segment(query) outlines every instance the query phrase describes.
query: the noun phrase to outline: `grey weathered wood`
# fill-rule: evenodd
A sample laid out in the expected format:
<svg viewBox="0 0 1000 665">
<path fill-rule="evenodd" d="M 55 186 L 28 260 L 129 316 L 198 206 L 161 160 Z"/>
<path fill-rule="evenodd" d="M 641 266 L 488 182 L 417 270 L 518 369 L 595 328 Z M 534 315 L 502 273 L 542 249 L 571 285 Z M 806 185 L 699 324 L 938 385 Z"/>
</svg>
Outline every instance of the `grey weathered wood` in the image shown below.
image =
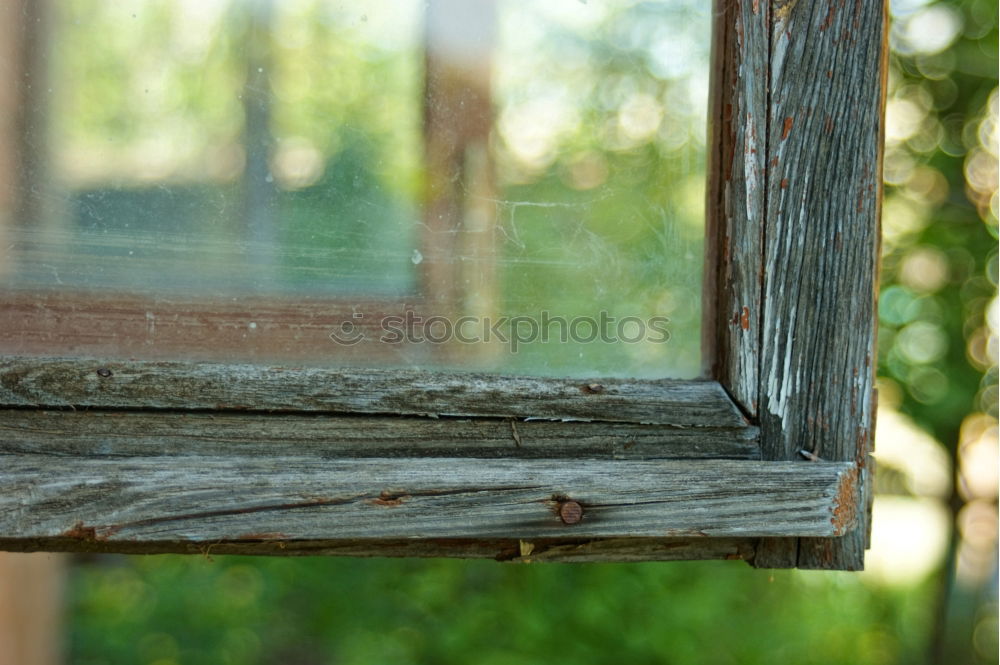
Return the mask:
<svg viewBox="0 0 1000 665">
<path fill-rule="evenodd" d="M 709 181 L 706 209 L 707 219 L 705 287 L 704 356 L 709 375 L 719 380 L 749 416 L 757 415 L 761 298 L 761 256 L 766 171 L 768 40 L 769 2 L 754 0 L 717 0 L 713 52 Z"/>
<path fill-rule="evenodd" d="M 856 504 L 843 498 L 854 491 L 856 470 L 851 462 L 807 464 L 718 460 L 619 461 L 429 458 L 391 459 L 326 459 L 297 455 L 241 455 L 176 457 L 166 464 L 163 457 L 78 457 L 21 454 L 6 456 L 0 471 L 0 538 L 74 538 L 109 541 L 191 541 L 418 538 L 602 538 L 631 537 L 839 535 L 854 524 Z M 564 525 L 559 516 L 560 501 L 573 500 L 583 506 L 583 518 L 578 524 Z"/>
<path fill-rule="evenodd" d="M 541 562 L 602 562 L 611 560 L 625 562 L 720 559 L 752 561 L 757 538 L 624 538 L 602 539 L 579 538 L 511 539 L 383 539 L 375 546 L 371 540 L 279 540 L 268 534 L 257 534 L 259 539 L 208 543 L 184 541 L 106 541 L 83 539 L 79 537 L 0 539 L 0 550 L 27 552 L 49 551 L 135 554 L 174 553 L 208 556 L 220 554 L 277 555 L 286 556 L 429 557 L 486 558 L 504 562 L 524 563 Z"/>
<path fill-rule="evenodd" d="M 875 308 L 881 186 L 882 101 L 885 69 L 885 7 L 883 2 L 824 3 L 774 2 L 770 51 L 767 198 L 759 416 L 762 430 L 762 448 L 765 459 L 794 459 L 805 440 L 809 451 L 824 459 L 850 461 L 864 467 L 872 438 Z M 867 528 L 863 519 L 858 528 L 839 540 L 803 540 L 778 555 L 763 545 L 757 549 L 757 565 L 784 565 L 792 553 L 794 565 L 806 568 L 862 569 Z M 865 489 L 860 482 L 851 499 L 862 506 Z"/>
<path fill-rule="evenodd" d="M 447 416 L 484 416 L 661 424 L 679 427 L 742 427 L 748 423 L 718 383 L 711 381 L 603 379 L 575 380 L 410 370 L 294 367 L 178 362 L 98 360 L 5 356 L 0 357 L 0 406 L 69 406 L 78 407 L 290 411 Z"/>
<path fill-rule="evenodd" d="M 60 456 L 220 456 L 234 453 L 241 456 L 294 455 L 321 457 L 407 457 L 426 456 L 463 457 L 652 459 L 689 458 L 760 459 L 757 427 L 731 429 L 679 428 L 623 423 L 565 423 L 503 419 L 485 419 L 273 414 L 196 413 L 0 410 L 0 455 L 24 453 Z"/>
<path fill-rule="evenodd" d="M 0 414 L 0 549 L 160 552 L 164 551 L 413 556 L 490 556 L 503 560 L 663 560 L 685 558 L 741 558 L 759 566 L 857 569 L 863 564 L 873 410 L 874 275 L 877 246 L 885 24 L 883 3 L 810 3 L 793 0 L 718 0 L 709 212 L 705 358 L 718 382 L 533 379 L 408 371 L 318 369 L 176 363 L 19 357 L 0 359 L 0 407 L 21 407 Z M 553 507 L 562 496 L 583 502 L 585 519 L 575 526 L 561 524 Z M 837 462 L 681 460 L 677 457 L 795 459 L 800 447 Z M 23 407 L 99 408 L 100 413 L 39 413 Z M 743 414 L 760 422 L 763 449 Z M 372 413 L 460 418 L 379 418 Z M 49 343 L 40 338 L 26 353 L 44 353 Z"/>
</svg>

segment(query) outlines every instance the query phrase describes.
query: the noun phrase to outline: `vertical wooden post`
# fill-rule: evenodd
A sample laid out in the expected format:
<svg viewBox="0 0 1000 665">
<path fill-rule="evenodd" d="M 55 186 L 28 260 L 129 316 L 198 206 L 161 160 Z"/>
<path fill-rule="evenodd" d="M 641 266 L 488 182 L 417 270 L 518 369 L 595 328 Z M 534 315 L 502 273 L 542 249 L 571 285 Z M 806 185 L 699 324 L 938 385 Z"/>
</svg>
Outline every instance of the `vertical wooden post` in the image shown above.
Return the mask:
<svg viewBox="0 0 1000 665">
<path fill-rule="evenodd" d="M 47 0 L 10 0 L 0 4 L 0 63 L 5 64 L 0 69 L 0 243 L 6 247 L 11 233 L 18 226 L 37 226 L 42 220 L 41 211 L 45 204 L 43 193 L 48 181 L 48 156 L 45 139 L 45 106 L 43 92 L 46 88 L 46 64 L 44 60 L 44 46 L 47 42 L 45 31 L 47 26 Z M 0 274 L 6 274 L 16 269 L 7 260 L 0 263 Z"/>
<path fill-rule="evenodd" d="M 749 417 L 757 416 L 758 373 L 761 311 L 761 249 L 764 211 L 766 132 L 768 2 L 733 0 L 717 0 L 712 59 L 712 96 L 710 102 L 710 148 L 708 158 L 710 181 L 708 186 L 705 285 L 706 313 L 703 325 L 703 356 L 710 365 L 705 373 L 719 380 Z"/>
<path fill-rule="evenodd" d="M 0 4 L 0 96 L 0 245 L 6 246 L 16 227 L 36 221 L 31 213 L 37 204 L 30 183 L 39 176 L 46 157 L 44 151 L 30 150 L 31 130 L 41 124 L 40 119 L 31 117 L 42 86 L 41 44 L 45 3 L 41 0 L 8 0 Z M 61 590 L 65 558 L 60 555 L 0 553 L 0 665 L 55 665 L 61 661 L 62 639 L 60 628 L 62 608 Z M 6 260 L 0 263 L 0 276 L 17 269 Z"/>
<path fill-rule="evenodd" d="M 247 226 L 246 233 L 249 249 L 247 259 L 252 265 L 258 282 L 267 283 L 274 275 L 274 249 L 276 244 L 275 191 L 270 165 L 273 142 L 271 130 L 271 25 L 273 14 L 273 0 L 250 0 L 244 8 L 245 16 L 246 78 L 242 95 L 245 121 L 244 142 L 246 158 L 243 182 L 243 218 Z"/>
<path fill-rule="evenodd" d="M 22 93 L 22 73 L 24 28 L 20 18 L 27 0 L 0 2 L 0 63 L 6 63 L 0 70 L 0 233 L 5 235 L 14 222 L 15 208 L 20 182 L 19 168 L 20 160 Z M 5 271 L 11 268 L 4 262 L 0 267 Z M 7 243 L 0 235 L 0 240 L 5 247 Z"/>
<path fill-rule="evenodd" d="M 763 317 L 760 380 L 760 417 L 764 458 L 794 460 L 802 449 L 827 461 L 855 461 L 859 470 L 858 482 L 842 500 L 864 507 L 867 481 L 866 467 L 873 427 L 877 269 L 878 259 L 886 6 L 881 1 L 840 4 L 780 1 L 772 4 L 765 241 L 763 273 Z M 862 509 L 858 526 L 840 539 L 799 539 L 795 564 L 803 568 L 854 570 L 863 568 L 868 519 Z"/>
<path fill-rule="evenodd" d="M 27 554 L 0 552 L 0 665 L 56 665 L 62 662 L 63 648 L 62 623 L 65 555 L 33 553 Z"/>
<path fill-rule="evenodd" d="M 719 380 L 749 417 L 760 421 L 763 459 L 807 461 L 800 449 L 829 461 L 854 461 L 858 466 L 858 481 L 844 501 L 864 506 L 870 496 L 868 462 L 873 428 L 875 353 L 875 279 L 878 257 L 886 9 L 882 2 L 841 4 L 772 0 L 717 0 L 713 98 L 706 292 L 714 300 L 705 320 L 705 356 L 713 364 L 708 373 Z M 754 566 L 861 569 L 869 528 L 864 510 L 857 529 L 838 539 L 761 539 Z"/>
<path fill-rule="evenodd" d="M 493 57 L 496 40 L 496 1 L 432 0 L 426 8 L 426 58 L 424 116 L 424 138 L 426 173 L 425 227 L 421 250 L 423 257 L 422 288 L 435 313 L 451 316 L 466 314 L 481 316 L 489 315 L 496 302 L 495 185 L 489 138 L 493 122 L 491 86 Z"/>
</svg>

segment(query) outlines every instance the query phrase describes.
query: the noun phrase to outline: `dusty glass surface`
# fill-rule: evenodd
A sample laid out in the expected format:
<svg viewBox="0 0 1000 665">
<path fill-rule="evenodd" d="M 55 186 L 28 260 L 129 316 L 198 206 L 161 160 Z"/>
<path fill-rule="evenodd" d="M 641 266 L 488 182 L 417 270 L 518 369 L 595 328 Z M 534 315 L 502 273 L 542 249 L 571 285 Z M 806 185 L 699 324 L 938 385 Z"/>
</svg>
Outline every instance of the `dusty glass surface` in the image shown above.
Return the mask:
<svg viewBox="0 0 1000 665">
<path fill-rule="evenodd" d="M 703 208 L 710 4 L 701 0 L 548 0 L 536 3 L 502 0 L 369 0 L 353 2 L 322 0 L 61 0 L 25 3 L 19 20 L 0 27 L 0 272 L 3 288 L 0 352 L 461 368 L 548 375 L 696 376 L 699 370 Z"/>
</svg>

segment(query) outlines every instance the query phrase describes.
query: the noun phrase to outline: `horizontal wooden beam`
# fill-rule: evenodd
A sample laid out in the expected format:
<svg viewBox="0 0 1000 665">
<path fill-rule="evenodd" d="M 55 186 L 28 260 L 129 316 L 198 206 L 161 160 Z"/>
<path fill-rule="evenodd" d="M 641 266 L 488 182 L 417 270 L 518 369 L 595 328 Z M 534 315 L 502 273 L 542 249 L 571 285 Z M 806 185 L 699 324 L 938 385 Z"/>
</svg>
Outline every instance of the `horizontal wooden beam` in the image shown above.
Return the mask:
<svg viewBox="0 0 1000 665">
<path fill-rule="evenodd" d="M 398 361 L 399 356 L 415 355 L 413 345 L 382 344 L 381 322 L 385 316 L 404 316 L 409 310 L 418 320 L 442 313 L 415 295 L 378 297 L 355 294 L 339 298 L 293 294 L 259 296 L 245 293 L 226 298 L 168 293 L 129 293 L 116 289 L 105 291 L 76 289 L 10 288 L 0 285 L 0 346 L 6 353 L 22 355 L 71 355 L 76 356 L 157 359 L 181 358 L 206 361 L 228 361 L 233 359 L 264 363 L 315 362 L 332 358 L 341 363 L 373 364 Z M 337 345 L 329 336 L 348 320 L 365 338 L 353 345 Z M 46 262 L 39 255 L 24 256 L 36 264 Z"/>
<path fill-rule="evenodd" d="M 559 379 L 408 370 L 296 367 L 179 362 L 68 359 L 22 356 L 0 356 L 0 406 L 229 410 L 419 415 L 426 416 L 474 416 L 641 423 L 686 427 L 739 428 L 749 424 L 717 382 L 704 380 Z"/>
<path fill-rule="evenodd" d="M 28 453 L 61 456 L 222 456 L 233 454 L 243 457 L 293 454 L 320 458 L 425 457 L 647 459 L 760 459 L 756 428 L 674 428 L 652 425 L 595 422 L 566 424 L 558 422 L 487 418 L 440 418 L 274 414 L 76 411 L 0 410 L 0 454 Z"/>
<path fill-rule="evenodd" d="M 0 550 L 23 552 L 72 552 L 140 554 L 161 553 L 191 554 L 204 556 L 232 554 L 252 555 L 386 557 L 444 557 L 484 559 L 520 563 L 543 562 L 625 562 L 703 560 L 708 559 L 753 561 L 758 538 L 621 538 L 599 539 L 586 538 L 504 539 L 394 539 L 378 541 L 377 547 L 369 540 L 280 540 L 268 539 L 216 542 L 168 541 L 114 541 L 84 540 L 73 538 L 42 538 L 0 539 Z"/>
<path fill-rule="evenodd" d="M 851 463 L 702 460 L 553 460 L 436 458 L 376 459 L 325 459 L 304 455 L 240 456 L 234 452 L 226 456 L 138 457 L 8 454 L 0 465 L 0 539 L 80 540 L 82 550 L 88 542 L 176 541 L 198 543 L 269 540 L 371 539 L 372 553 L 378 553 L 379 539 L 507 539 L 566 538 L 840 536 L 855 523 L 853 493 L 856 471 Z"/>
</svg>

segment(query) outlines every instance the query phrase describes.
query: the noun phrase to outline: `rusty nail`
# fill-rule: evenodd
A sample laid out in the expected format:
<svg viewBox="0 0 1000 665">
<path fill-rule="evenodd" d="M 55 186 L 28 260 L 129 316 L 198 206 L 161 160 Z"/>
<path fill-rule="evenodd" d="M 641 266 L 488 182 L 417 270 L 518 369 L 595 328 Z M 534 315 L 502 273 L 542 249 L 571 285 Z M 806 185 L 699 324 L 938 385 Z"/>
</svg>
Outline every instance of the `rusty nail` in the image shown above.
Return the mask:
<svg viewBox="0 0 1000 665">
<path fill-rule="evenodd" d="M 580 504 L 575 501 L 565 501 L 559 505 L 559 515 L 562 521 L 566 524 L 577 524 L 582 518 L 583 510 Z"/>
<path fill-rule="evenodd" d="M 105 367 L 102 367 L 95 370 L 99 377 L 106 378 L 110 377 L 114 374 L 111 370 Z"/>
</svg>

